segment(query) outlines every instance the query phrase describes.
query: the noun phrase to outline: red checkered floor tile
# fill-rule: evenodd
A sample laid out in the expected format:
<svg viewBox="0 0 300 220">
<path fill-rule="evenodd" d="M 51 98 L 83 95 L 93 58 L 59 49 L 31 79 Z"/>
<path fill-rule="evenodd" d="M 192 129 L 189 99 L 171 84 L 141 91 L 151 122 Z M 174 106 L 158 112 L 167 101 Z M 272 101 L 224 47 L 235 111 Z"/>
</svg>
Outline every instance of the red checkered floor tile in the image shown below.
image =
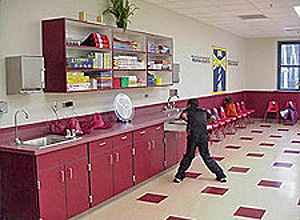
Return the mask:
<svg viewBox="0 0 300 220">
<path fill-rule="evenodd" d="M 247 173 L 250 169 L 251 168 L 243 167 L 232 166 L 228 171 L 232 172 Z"/>
<path fill-rule="evenodd" d="M 299 154 L 300 152 L 299 150 L 284 150 L 284 152 L 282 153 L 289 154 Z"/>
<path fill-rule="evenodd" d="M 260 134 L 263 133 L 263 130 L 251 130 L 251 133 L 256 133 Z"/>
<path fill-rule="evenodd" d="M 268 143 L 262 142 L 264 143 L 260 143 L 259 146 L 273 147 L 276 145 L 273 143 Z"/>
<path fill-rule="evenodd" d="M 166 220 L 190 220 L 192 219 L 179 217 L 172 216 L 168 216 L 170 217 L 166 218 Z"/>
<path fill-rule="evenodd" d="M 224 158 L 225 157 L 217 156 L 212 156 L 213 159 L 217 161 L 222 161 Z"/>
<path fill-rule="evenodd" d="M 240 137 L 240 140 L 245 140 L 249 141 L 253 140 L 253 137 Z"/>
<path fill-rule="evenodd" d="M 300 132 L 298 132 L 297 135 L 300 136 Z"/>
<path fill-rule="evenodd" d="M 294 165 L 292 163 L 280 162 L 276 162 L 272 165 L 275 167 L 279 167 L 290 168 Z"/>
<path fill-rule="evenodd" d="M 300 206 L 300 198 L 299 198 L 297 206 Z"/>
<path fill-rule="evenodd" d="M 200 192 L 203 193 L 217 195 L 223 195 L 229 190 L 228 188 L 214 187 L 209 186 L 207 187 L 203 190 Z"/>
<path fill-rule="evenodd" d="M 224 148 L 229 149 L 233 149 L 237 150 L 241 148 L 241 146 L 235 145 L 228 145 Z"/>
<path fill-rule="evenodd" d="M 282 138 L 284 136 L 280 135 L 270 135 L 269 138 Z"/>
<path fill-rule="evenodd" d="M 155 194 L 151 193 L 146 193 L 146 194 L 138 198 L 137 200 L 146 202 L 153 203 L 157 204 L 166 199 L 169 196 Z"/>
<path fill-rule="evenodd" d="M 188 172 L 186 172 L 185 175 L 186 177 L 195 179 L 199 177 L 202 173 Z"/>
<path fill-rule="evenodd" d="M 256 157 L 261 158 L 265 155 L 262 153 L 247 153 L 246 156 L 251 157 Z"/>
<path fill-rule="evenodd" d="M 281 188 L 280 187 L 282 184 L 282 182 L 280 181 L 264 180 L 262 180 L 256 185 L 260 186 L 269 187 L 277 188 Z"/>
<path fill-rule="evenodd" d="M 221 142 L 221 140 L 214 139 L 211 141 L 217 143 Z"/>
<path fill-rule="evenodd" d="M 289 131 L 289 129 L 287 128 L 278 128 L 277 131 Z"/>
<path fill-rule="evenodd" d="M 257 219 L 262 219 L 262 218 L 266 211 L 265 209 L 252 208 L 246 207 L 241 207 L 243 206 L 239 207 L 237 211 L 232 215 L 242 217 Z"/>
<path fill-rule="evenodd" d="M 268 128 L 272 126 L 269 124 L 261 124 L 260 127 L 264 127 Z"/>
<path fill-rule="evenodd" d="M 300 144 L 300 140 L 292 140 L 292 142 L 290 143 Z"/>
<path fill-rule="evenodd" d="M 226 132 L 226 135 L 235 135 L 235 133 L 233 132 Z"/>
</svg>

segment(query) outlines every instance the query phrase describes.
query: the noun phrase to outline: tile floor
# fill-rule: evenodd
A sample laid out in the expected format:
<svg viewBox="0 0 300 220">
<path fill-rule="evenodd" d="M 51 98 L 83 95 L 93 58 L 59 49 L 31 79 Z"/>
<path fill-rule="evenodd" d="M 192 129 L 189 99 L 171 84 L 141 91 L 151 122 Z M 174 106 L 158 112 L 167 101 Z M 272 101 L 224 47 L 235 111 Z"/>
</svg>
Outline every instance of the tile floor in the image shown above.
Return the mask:
<svg viewBox="0 0 300 220">
<path fill-rule="evenodd" d="M 229 136 L 224 140 L 218 143 L 214 143 L 210 148 L 213 156 L 217 156 L 218 162 L 226 171 L 228 178 L 228 183 L 218 183 L 205 167 L 199 157 L 194 160 L 187 177 L 180 185 L 172 182 L 177 166 L 169 170 L 162 175 L 146 183 L 110 202 L 84 214 L 76 218 L 86 220 L 220 220 L 243 219 L 288 220 L 300 220 L 300 139 L 299 134 L 300 124 L 292 126 L 286 126 L 278 124 L 257 122 L 253 125 L 249 125 L 233 136 Z M 263 130 L 263 135 L 253 135 L 253 130 Z M 229 150 L 227 146 L 239 146 L 240 148 L 233 147 Z M 282 136 L 282 138 L 274 137 L 274 135 Z M 281 130 L 280 134 L 276 133 Z"/>
</svg>

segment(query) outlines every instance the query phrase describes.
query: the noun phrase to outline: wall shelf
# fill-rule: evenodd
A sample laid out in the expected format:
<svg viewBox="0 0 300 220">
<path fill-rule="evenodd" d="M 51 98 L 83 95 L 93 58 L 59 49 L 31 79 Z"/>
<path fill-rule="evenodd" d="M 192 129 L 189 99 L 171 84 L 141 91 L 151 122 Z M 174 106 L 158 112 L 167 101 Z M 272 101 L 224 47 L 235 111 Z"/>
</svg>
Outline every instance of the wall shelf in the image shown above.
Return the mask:
<svg viewBox="0 0 300 220">
<path fill-rule="evenodd" d="M 172 75 L 173 73 L 171 69 L 161 69 L 161 65 L 170 67 L 173 63 L 173 39 L 169 37 L 165 37 L 132 30 L 128 30 L 125 32 L 121 29 L 105 25 L 79 21 L 67 18 L 57 18 L 59 19 L 46 20 L 42 20 L 43 47 L 43 55 L 45 58 L 45 65 L 46 85 L 45 92 L 66 92 L 66 93 L 110 90 L 117 89 L 128 89 L 154 87 L 161 87 L 162 85 L 172 85 Z"/>
</svg>

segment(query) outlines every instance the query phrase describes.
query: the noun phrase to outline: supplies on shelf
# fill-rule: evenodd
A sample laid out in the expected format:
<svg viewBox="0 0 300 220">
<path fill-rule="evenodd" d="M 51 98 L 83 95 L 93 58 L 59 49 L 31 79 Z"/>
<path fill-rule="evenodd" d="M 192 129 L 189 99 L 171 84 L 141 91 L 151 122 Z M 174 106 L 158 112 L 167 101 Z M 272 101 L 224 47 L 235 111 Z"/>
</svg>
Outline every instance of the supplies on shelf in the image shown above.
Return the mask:
<svg viewBox="0 0 300 220">
<path fill-rule="evenodd" d="M 97 86 L 97 90 L 98 89 L 112 88 L 113 83 L 113 79 L 112 74 L 111 72 L 88 72 L 84 74 L 89 76 L 91 80 L 91 84 L 94 85 L 93 88 L 94 90 L 95 88 L 95 82 Z"/>
<path fill-rule="evenodd" d="M 114 88 L 122 88 L 133 87 L 146 86 L 146 84 L 145 80 L 137 76 L 133 75 L 129 76 L 114 77 L 113 82 Z"/>
<path fill-rule="evenodd" d="M 141 48 L 140 49 L 140 44 L 136 41 L 122 40 L 115 37 L 114 36 L 113 42 L 113 46 L 115 49 L 130 50 L 140 50 Z"/>
<path fill-rule="evenodd" d="M 88 55 L 88 56 L 93 58 L 93 68 L 104 69 L 109 69 L 110 67 L 110 54 L 108 53 L 94 52 L 90 52 Z"/>
<path fill-rule="evenodd" d="M 144 60 L 140 59 L 136 56 L 129 56 L 117 55 L 119 56 L 114 56 L 113 61 L 114 70 L 115 69 L 145 69 L 145 64 Z"/>
<path fill-rule="evenodd" d="M 153 43 L 149 44 L 149 52 L 153 53 L 166 54 L 170 54 L 170 47 L 168 45 L 162 44 L 158 44 Z"/>
<path fill-rule="evenodd" d="M 110 57 L 109 53 L 94 52 L 90 52 L 87 57 L 67 57 L 67 68 L 73 68 L 77 69 L 81 68 L 90 69 L 109 69 L 110 67 L 110 62 L 109 57 Z"/>
<path fill-rule="evenodd" d="M 153 74 L 149 73 L 147 74 L 148 82 L 148 86 L 162 85 L 163 83 L 163 82 L 162 78 L 157 77 Z"/>
<path fill-rule="evenodd" d="M 85 73 L 83 72 L 67 72 L 67 90 L 70 91 L 76 91 L 87 90 L 91 89 L 90 77 L 89 76 L 85 76 Z"/>
<path fill-rule="evenodd" d="M 99 48 L 108 49 L 110 48 L 108 36 L 107 35 L 94 32 L 95 33 L 90 33 L 81 43 L 81 45 L 86 46 L 90 46 Z"/>
<path fill-rule="evenodd" d="M 171 70 L 172 66 L 172 64 L 170 60 L 152 60 L 148 62 L 148 68 L 154 70 Z"/>
</svg>

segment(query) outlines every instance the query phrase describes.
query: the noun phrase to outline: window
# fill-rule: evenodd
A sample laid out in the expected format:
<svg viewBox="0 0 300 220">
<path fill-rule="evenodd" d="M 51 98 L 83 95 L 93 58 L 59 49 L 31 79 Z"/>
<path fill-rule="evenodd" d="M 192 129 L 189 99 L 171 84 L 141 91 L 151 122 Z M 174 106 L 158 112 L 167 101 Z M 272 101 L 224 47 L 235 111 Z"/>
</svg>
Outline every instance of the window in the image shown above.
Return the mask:
<svg viewBox="0 0 300 220">
<path fill-rule="evenodd" d="M 296 84 L 299 82 L 300 78 L 300 41 L 297 41 L 293 42 L 278 42 L 278 89 L 281 90 L 299 90 L 299 86 Z"/>
</svg>

